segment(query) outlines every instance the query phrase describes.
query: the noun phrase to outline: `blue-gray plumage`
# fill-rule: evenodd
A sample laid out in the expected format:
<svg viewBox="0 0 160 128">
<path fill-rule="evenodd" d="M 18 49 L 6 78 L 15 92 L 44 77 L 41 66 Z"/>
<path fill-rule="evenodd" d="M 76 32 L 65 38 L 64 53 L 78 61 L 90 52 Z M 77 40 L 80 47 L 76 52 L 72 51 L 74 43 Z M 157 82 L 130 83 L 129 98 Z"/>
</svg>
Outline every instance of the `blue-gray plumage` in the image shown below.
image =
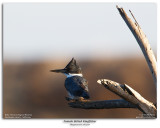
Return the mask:
<svg viewBox="0 0 160 128">
<path fill-rule="evenodd" d="M 72 59 L 64 69 L 51 70 L 51 72 L 62 73 L 64 73 L 67 77 L 65 81 L 65 87 L 68 93 L 69 97 L 69 99 L 77 99 L 81 97 L 85 99 L 86 99 L 90 98 L 88 90 L 88 82 L 83 77 L 81 69 L 76 62 L 76 61 L 73 57 Z"/>
<path fill-rule="evenodd" d="M 69 94 L 71 98 L 78 97 L 82 97 L 87 99 L 89 98 L 88 89 L 88 82 L 83 77 L 79 76 L 72 76 L 74 77 L 70 77 L 65 80 L 65 87 Z"/>
</svg>

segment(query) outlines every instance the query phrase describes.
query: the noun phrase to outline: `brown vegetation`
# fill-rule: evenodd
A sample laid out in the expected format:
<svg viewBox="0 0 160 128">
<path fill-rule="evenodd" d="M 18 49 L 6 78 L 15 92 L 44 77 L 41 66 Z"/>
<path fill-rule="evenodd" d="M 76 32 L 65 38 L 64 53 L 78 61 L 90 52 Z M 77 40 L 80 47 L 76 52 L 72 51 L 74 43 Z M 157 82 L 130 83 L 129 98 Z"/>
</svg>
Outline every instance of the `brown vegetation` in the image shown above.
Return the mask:
<svg viewBox="0 0 160 128">
<path fill-rule="evenodd" d="M 53 62 L 29 63 L 4 63 L 3 72 L 3 114 L 32 114 L 32 118 L 135 118 L 141 114 L 138 110 L 130 108 L 124 109 L 108 109 L 90 110 L 78 109 L 70 108 L 65 98 L 67 95 L 64 85 L 65 76 L 61 74 L 56 74 L 49 72 L 50 69 L 63 68 L 67 62 L 61 61 L 51 61 Z M 122 83 L 126 83 L 136 90 L 145 98 L 150 101 L 154 103 L 156 102 L 156 91 L 152 77 L 150 71 L 144 58 L 131 58 L 129 59 L 119 59 L 103 61 L 104 60 L 89 60 L 87 61 L 77 60 L 82 69 L 84 76 L 89 82 L 89 88 L 91 100 L 104 100 L 119 99 L 119 97 L 114 94 L 98 84 L 96 80 L 106 78 Z"/>
</svg>

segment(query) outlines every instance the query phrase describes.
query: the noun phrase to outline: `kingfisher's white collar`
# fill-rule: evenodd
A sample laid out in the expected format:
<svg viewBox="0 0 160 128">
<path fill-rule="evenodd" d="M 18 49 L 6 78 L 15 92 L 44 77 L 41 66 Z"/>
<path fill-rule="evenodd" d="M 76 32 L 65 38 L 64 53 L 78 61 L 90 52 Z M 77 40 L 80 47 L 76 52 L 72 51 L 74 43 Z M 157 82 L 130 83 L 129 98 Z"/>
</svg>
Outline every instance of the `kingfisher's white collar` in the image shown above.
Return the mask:
<svg viewBox="0 0 160 128">
<path fill-rule="evenodd" d="M 67 78 L 75 76 L 81 76 L 82 77 L 84 75 L 80 74 L 69 74 L 71 73 L 67 74 L 66 73 L 64 74 L 68 77 Z"/>
</svg>

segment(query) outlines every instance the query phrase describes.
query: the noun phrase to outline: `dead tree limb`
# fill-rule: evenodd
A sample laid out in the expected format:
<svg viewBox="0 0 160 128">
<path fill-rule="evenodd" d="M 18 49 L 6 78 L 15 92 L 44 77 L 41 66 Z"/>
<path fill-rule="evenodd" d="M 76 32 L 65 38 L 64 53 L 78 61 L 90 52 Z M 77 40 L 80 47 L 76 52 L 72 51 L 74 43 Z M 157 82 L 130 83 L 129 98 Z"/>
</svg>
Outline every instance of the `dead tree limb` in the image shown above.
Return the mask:
<svg viewBox="0 0 160 128">
<path fill-rule="evenodd" d="M 125 84 L 124 85 L 107 79 L 100 79 L 102 80 L 98 80 L 97 82 L 102 85 L 106 88 L 108 89 L 119 96 L 131 103 L 135 104 L 139 110 L 143 112 L 143 113 L 149 115 L 147 116 L 155 117 L 156 115 L 157 110 L 155 106 L 153 105 L 154 104 L 148 101 L 144 98 L 137 92 L 129 86 Z"/>
<path fill-rule="evenodd" d="M 129 18 L 123 8 L 118 8 L 120 7 L 116 6 L 118 10 L 120 13 L 120 14 L 131 31 L 136 39 L 144 55 L 149 67 L 152 74 L 153 79 L 156 87 L 157 87 L 157 73 L 156 60 L 153 52 L 150 45 L 148 40 L 146 36 L 139 25 L 131 11 L 130 12 L 135 21 L 135 23 Z"/>
<path fill-rule="evenodd" d="M 115 100 L 111 100 L 95 101 L 85 101 L 87 102 L 83 101 L 71 102 L 70 101 L 69 106 L 75 108 L 92 109 L 106 109 L 121 108 L 136 108 L 136 105 L 133 104 L 125 100 L 121 99 L 117 99 Z"/>
<path fill-rule="evenodd" d="M 154 104 L 150 102 L 144 98 L 136 91 L 129 86 L 125 84 L 120 84 L 116 82 L 106 79 L 100 79 L 102 80 L 98 80 L 97 82 L 102 85 L 106 88 L 119 96 L 124 99 L 115 100 L 95 101 L 75 101 L 69 102 L 70 107 L 88 109 L 99 109 L 108 108 L 106 109 L 115 108 L 137 108 L 146 115 L 145 116 L 153 118 L 154 116 L 155 118 L 157 114 L 157 110 Z M 152 50 L 149 44 L 148 40 L 146 36 L 143 32 L 135 18 L 131 12 L 131 14 L 133 17 L 135 21 L 135 23 L 129 18 L 123 9 L 124 8 L 119 8 L 117 5 L 117 8 L 121 15 L 124 20 L 133 34 L 137 41 L 145 57 L 153 77 L 155 84 L 156 87 L 157 85 L 157 75 L 156 60 Z"/>
<path fill-rule="evenodd" d="M 116 82 L 106 79 L 100 79 L 102 80 L 98 80 L 97 82 L 102 85 L 107 89 L 111 91 L 119 96 L 124 99 L 113 100 L 95 101 L 80 101 L 70 102 L 68 103 L 70 107 L 76 108 L 89 109 L 101 109 L 126 108 L 137 108 L 142 112 L 148 117 L 156 117 L 157 113 L 157 110 L 153 103 L 152 103 L 148 101 L 144 98 L 136 91 L 129 86 L 125 84 L 120 84 Z"/>
</svg>

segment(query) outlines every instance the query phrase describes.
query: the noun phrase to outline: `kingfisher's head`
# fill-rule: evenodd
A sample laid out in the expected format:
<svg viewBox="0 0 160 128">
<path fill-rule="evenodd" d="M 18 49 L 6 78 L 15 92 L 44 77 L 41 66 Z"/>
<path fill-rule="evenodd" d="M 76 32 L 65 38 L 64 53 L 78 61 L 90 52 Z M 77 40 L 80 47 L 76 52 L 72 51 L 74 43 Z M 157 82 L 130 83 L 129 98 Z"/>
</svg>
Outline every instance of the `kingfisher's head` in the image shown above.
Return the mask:
<svg viewBox="0 0 160 128">
<path fill-rule="evenodd" d="M 76 61 L 73 57 L 72 59 L 67 65 L 64 69 L 62 69 L 50 70 L 51 72 L 62 73 L 67 74 L 65 75 L 74 74 L 82 74 L 81 68 L 79 66 L 76 62 Z"/>
</svg>

